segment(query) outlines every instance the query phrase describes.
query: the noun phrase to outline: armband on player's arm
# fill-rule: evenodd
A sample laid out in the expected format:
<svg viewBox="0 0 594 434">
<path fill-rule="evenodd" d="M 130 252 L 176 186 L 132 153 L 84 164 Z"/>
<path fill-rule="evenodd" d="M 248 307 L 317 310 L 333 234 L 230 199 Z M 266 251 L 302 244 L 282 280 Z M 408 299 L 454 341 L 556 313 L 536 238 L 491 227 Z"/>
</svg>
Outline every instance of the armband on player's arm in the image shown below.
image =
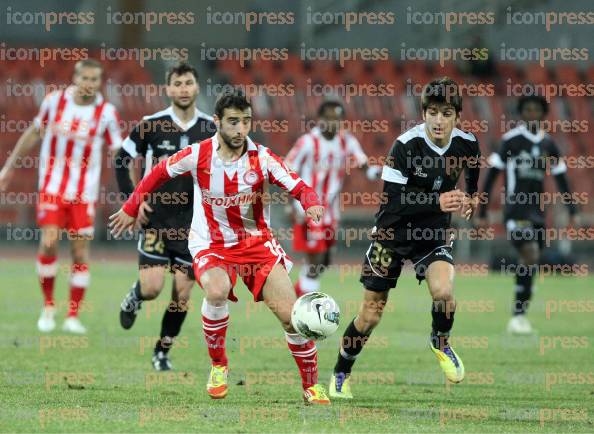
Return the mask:
<svg viewBox="0 0 594 434">
<path fill-rule="evenodd" d="M 168 160 L 163 160 L 152 169 L 138 184 L 128 199 L 124 204 L 122 208 L 124 212 L 132 217 L 136 217 L 141 203 L 142 203 L 147 195 L 158 188 L 168 180 L 172 178 L 167 169 L 167 164 Z"/>
</svg>

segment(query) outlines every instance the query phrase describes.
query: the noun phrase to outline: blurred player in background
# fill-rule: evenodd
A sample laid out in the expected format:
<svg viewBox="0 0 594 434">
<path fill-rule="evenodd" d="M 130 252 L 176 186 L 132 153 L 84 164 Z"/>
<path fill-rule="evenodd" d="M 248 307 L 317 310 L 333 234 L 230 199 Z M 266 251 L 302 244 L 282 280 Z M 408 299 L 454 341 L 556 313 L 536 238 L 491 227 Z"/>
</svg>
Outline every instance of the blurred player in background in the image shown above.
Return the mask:
<svg viewBox="0 0 594 434">
<path fill-rule="evenodd" d="M 483 189 L 488 197 L 498 176 L 504 170 L 506 174 L 505 185 L 504 217 L 508 238 L 519 254 L 521 266 L 516 267 L 515 285 L 515 299 L 512 309 L 512 315 L 507 328 L 508 332 L 516 334 L 532 334 L 532 326 L 526 317 L 526 313 L 533 291 L 533 283 L 540 255 L 545 239 L 545 215 L 541 200 L 544 189 L 544 180 L 548 170 L 554 175 L 559 191 L 572 198 L 566 175 L 567 168 L 553 139 L 540 127 L 548 112 L 548 105 L 545 97 L 535 96 L 520 97 L 518 104 L 518 110 L 522 123 L 503 135 L 500 149 L 489 157 L 490 169 L 484 183 Z M 488 202 L 484 202 L 480 207 L 478 224 L 483 227 L 487 225 L 487 214 Z M 575 226 L 576 206 L 571 200 L 567 204 L 570 216 L 570 224 Z"/>
<path fill-rule="evenodd" d="M 57 252 L 62 230 L 66 230 L 70 241 L 72 261 L 70 281 L 70 301 L 66 319 L 63 325 L 63 331 L 82 334 L 87 331 L 78 318 L 78 310 L 90 280 L 88 264 L 89 258 L 89 242 L 93 237 L 94 231 L 95 203 L 98 197 L 103 145 L 108 145 L 112 151 L 118 149 L 122 141 L 118 113 L 113 105 L 105 101 L 99 90 L 102 82 L 102 65 L 92 58 L 77 62 L 74 69 L 73 84 L 64 90 L 54 92 L 46 96 L 34 121 L 19 139 L 12 153 L 0 173 L 0 188 L 6 188 L 18 160 L 32 150 L 35 145 L 42 141 L 39 159 L 39 193 L 37 205 L 37 223 L 42 230 L 37 259 L 37 270 L 44 299 L 44 307 L 37 324 L 40 331 L 49 332 L 55 328 L 54 282 L 58 267 Z"/>
<path fill-rule="evenodd" d="M 454 270 L 451 241 L 448 237 L 452 212 L 460 212 L 466 219 L 470 219 L 478 203 L 477 190 L 480 151 L 478 142 L 473 134 L 456 129 L 462 107 L 462 98 L 457 83 L 446 77 L 431 82 L 424 87 L 421 98 L 424 123 L 414 127 L 397 138 L 383 168 L 384 192 L 387 200 L 381 205 L 376 217 L 372 242 L 365 256 L 360 280 L 364 287 L 364 299 L 357 316 L 347 327 L 341 341 L 338 357 L 331 380 L 329 393 L 331 397 L 352 398 L 349 381 L 352 367 L 373 329 L 379 324 L 390 289 L 395 287 L 405 260 L 413 262 L 418 281 L 426 280 L 431 298 L 432 330 L 430 336 L 430 347 L 449 381 L 457 383 L 464 379 L 464 365 L 447 340 L 453 325 L 456 305 L 453 290 Z M 466 195 L 455 187 L 462 169 L 466 172 Z"/>
<path fill-rule="evenodd" d="M 340 219 L 340 195 L 345 177 L 354 166 L 363 169 L 370 180 L 378 179 L 381 172 L 381 166 L 367 166 L 368 160 L 357 139 L 346 130 L 340 127 L 345 118 L 344 104 L 337 100 L 326 100 L 319 106 L 317 126 L 299 138 L 287 156 L 286 163 L 310 186 L 316 191 L 326 211 L 322 220 L 317 225 L 308 220 L 302 208 L 297 202 L 293 200 L 292 217 L 294 222 L 293 231 L 293 250 L 306 253 L 305 264 L 295 285 L 295 291 L 298 297 L 308 292 L 319 291 L 321 275 L 330 264 L 331 252 L 336 240 L 336 234 Z"/>
<path fill-rule="evenodd" d="M 139 257 L 139 278 L 121 304 L 120 323 L 125 330 L 131 328 L 143 301 L 155 299 L 163 289 L 167 268 L 173 273 L 172 298 L 162 320 L 160 338 L 156 343 L 152 359 L 153 367 L 157 370 L 168 370 L 172 368 L 168 354 L 175 338 L 179 333 L 187 313 L 187 305 L 194 282 L 192 267 L 192 258 L 189 251 L 187 238 L 192 217 L 193 191 L 193 181 L 189 174 L 169 181 L 161 187 L 149 198 L 140 205 L 138 220 L 143 229 L 138 245 Z M 144 118 L 124 141 L 117 160 L 116 173 L 120 190 L 127 195 L 131 194 L 134 188 L 133 178 L 136 174 L 136 164 L 131 164 L 135 158 L 144 158 L 145 175 L 156 164 L 180 150 L 214 135 L 216 128 L 211 118 L 198 110 L 195 105 L 199 90 L 197 69 L 187 64 L 182 63 L 169 69 L 166 75 L 166 92 L 171 101 L 170 107 Z"/>
<path fill-rule="evenodd" d="M 212 399 L 224 398 L 228 391 L 228 364 L 225 348 L 226 332 L 229 318 L 227 299 L 237 300 L 232 291 L 239 273 L 256 301 L 264 301 L 281 323 L 285 331 L 288 346 L 298 366 L 301 375 L 304 401 L 313 404 L 330 404 L 323 386 L 318 383 L 316 343 L 300 336 L 293 328 L 290 320 L 292 308 L 296 299 L 288 273 L 292 264 L 271 232 L 269 202 L 266 198 L 271 182 L 287 191 L 302 204 L 307 216 L 318 222 L 324 211 L 315 192 L 293 172 L 286 167 L 282 160 L 267 148 L 255 143 L 248 137 L 252 124 L 251 104 L 240 91 L 223 94 L 217 101 L 214 117 L 218 132 L 210 139 L 191 145 L 158 164 L 143 179 L 120 211 L 110 217 L 112 231 L 116 237 L 134 226 L 143 198 L 167 180 L 191 172 L 194 183 L 194 208 L 189 240 L 189 248 L 194 258 L 193 265 L 196 278 L 206 295 L 202 310 L 204 331 L 212 364 L 207 390 Z"/>
</svg>

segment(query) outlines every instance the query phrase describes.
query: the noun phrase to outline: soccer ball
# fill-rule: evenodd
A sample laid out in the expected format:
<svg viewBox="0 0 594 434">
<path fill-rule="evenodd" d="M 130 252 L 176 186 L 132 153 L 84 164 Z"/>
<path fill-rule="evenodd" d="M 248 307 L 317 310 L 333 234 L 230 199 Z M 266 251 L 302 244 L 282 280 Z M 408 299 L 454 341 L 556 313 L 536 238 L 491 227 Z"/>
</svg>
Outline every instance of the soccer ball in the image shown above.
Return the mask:
<svg viewBox="0 0 594 434">
<path fill-rule="evenodd" d="M 302 337 L 313 340 L 323 340 L 335 333 L 339 325 L 340 310 L 335 300 L 327 294 L 319 292 L 312 292 L 304 295 L 297 299 L 293 307 L 291 318 L 291 322 L 294 328 Z"/>
</svg>

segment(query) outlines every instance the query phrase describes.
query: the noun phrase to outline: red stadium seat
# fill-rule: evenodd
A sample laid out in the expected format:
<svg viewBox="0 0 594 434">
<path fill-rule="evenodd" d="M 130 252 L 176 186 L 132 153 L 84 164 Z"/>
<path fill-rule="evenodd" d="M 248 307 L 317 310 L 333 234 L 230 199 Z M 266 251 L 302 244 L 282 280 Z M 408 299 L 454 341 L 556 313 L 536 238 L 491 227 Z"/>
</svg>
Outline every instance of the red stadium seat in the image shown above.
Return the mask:
<svg viewBox="0 0 594 434">
<path fill-rule="evenodd" d="M 552 83 L 552 81 L 548 69 L 545 67 L 540 66 L 540 64 L 536 63 L 528 63 L 524 70 L 524 83 L 544 84 L 548 84 Z"/>
<path fill-rule="evenodd" d="M 583 82 L 580 76 L 579 72 L 574 66 L 561 64 L 561 65 L 557 66 L 555 70 L 555 74 L 557 79 L 557 84 L 578 84 Z"/>
</svg>

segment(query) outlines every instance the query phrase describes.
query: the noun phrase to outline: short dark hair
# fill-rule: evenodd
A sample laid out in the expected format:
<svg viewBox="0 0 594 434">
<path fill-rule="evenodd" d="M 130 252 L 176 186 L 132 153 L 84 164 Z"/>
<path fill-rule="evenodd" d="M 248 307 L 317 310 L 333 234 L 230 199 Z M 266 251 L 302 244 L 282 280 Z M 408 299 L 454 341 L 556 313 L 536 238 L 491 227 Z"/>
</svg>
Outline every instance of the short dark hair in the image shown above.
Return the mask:
<svg viewBox="0 0 594 434">
<path fill-rule="evenodd" d="M 541 105 L 543 111 L 543 115 L 547 114 L 549 109 L 549 105 L 544 96 L 536 95 L 531 95 L 529 96 L 525 95 L 518 98 L 517 111 L 521 115 L 525 104 L 529 102 L 535 102 Z"/>
<path fill-rule="evenodd" d="M 171 78 L 174 74 L 179 76 L 187 73 L 191 73 L 198 82 L 198 73 L 195 67 L 185 62 L 181 62 L 169 68 L 166 73 L 166 84 L 169 85 L 171 80 Z"/>
<path fill-rule="evenodd" d="M 103 65 L 97 60 L 93 58 L 88 58 L 77 61 L 74 67 L 75 72 L 77 73 L 79 72 L 81 68 L 88 67 L 97 68 L 101 70 L 103 70 Z"/>
<path fill-rule="evenodd" d="M 458 114 L 462 111 L 462 96 L 458 85 L 455 81 L 448 77 L 442 77 L 433 80 L 424 86 L 421 96 L 421 103 L 423 112 L 425 112 L 431 103 L 444 104 L 451 104 Z"/>
<path fill-rule="evenodd" d="M 214 112 L 218 118 L 222 119 L 223 115 L 224 109 L 229 108 L 234 108 L 238 109 L 242 111 L 252 106 L 251 104 L 242 90 L 238 88 L 232 88 L 220 94 L 216 102 Z"/>
<path fill-rule="evenodd" d="M 340 101 L 336 99 L 327 99 L 322 102 L 319 107 L 317 113 L 318 117 L 322 116 L 326 109 L 331 108 L 340 108 L 344 115 L 344 106 L 341 101 Z"/>
</svg>

